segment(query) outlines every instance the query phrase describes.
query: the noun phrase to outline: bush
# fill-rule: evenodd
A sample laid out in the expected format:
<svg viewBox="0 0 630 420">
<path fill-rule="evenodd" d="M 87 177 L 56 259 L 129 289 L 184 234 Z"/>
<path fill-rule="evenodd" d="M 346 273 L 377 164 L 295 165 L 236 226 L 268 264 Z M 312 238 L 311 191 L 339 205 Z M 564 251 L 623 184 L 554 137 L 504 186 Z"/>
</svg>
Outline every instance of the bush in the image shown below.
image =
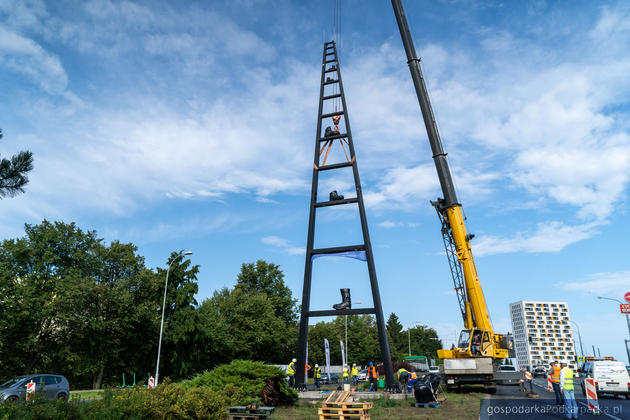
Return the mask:
<svg viewBox="0 0 630 420">
<path fill-rule="evenodd" d="M 207 387 L 215 391 L 219 391 L 230 385 L 241 388 L 247 399 L 242 403 L 253 402 L 260 402 L 266 405 L 274 406 L 294 404 L 298 397 L 297 392 L 289 387 L 285 380 L 287 374 L 277 367 L 266 365 L 261 362 L 238 360 L 229 364 L 219 366 L 211 371 L 207 371 L 189 380 L 181 382 L 181 385 L 187 388 L 202 387 Z"/>
<path fill-rule="evenodd" d="M 186 388 L 180 385 L 165 382 L 152 391 L 141 387 L 105 392 L 101 400 L 80 403 L 38 400 L 33 402 L 4 404 L 0 405 L 0 419 L 5 420 L 21 419 L 36 420 L 77 420 L 81 419 L 98 420 L 150 420 L 167 419 L 187 420 L 199 419 L 224 420 L 226 408 L 236 404 L 243 400 L 244 396 L 240 389 L 230 385 L 219 391 L 214 391 L 208 388 Z"/>
</svg>

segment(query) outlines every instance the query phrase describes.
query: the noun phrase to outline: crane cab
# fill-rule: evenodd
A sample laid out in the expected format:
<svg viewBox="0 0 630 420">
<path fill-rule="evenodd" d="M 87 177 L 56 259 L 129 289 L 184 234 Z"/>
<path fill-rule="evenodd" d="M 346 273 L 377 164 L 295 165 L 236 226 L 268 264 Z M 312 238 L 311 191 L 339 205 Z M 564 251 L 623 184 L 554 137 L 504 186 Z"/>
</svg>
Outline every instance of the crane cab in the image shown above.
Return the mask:
<svg viewBox="0 0 630 420">
<path fill-rule="evenodd" d="M 438 357 L 443 359 L 446 358 L 483 357 L 497 357 L 498 355 L 494 353 L 499 350 L 494 341 L 495 337 L 488 332 L 480 329 L 465 329 L 461 331 L 457 346 L 449 350 L 438 350 Z"/>
</svg>

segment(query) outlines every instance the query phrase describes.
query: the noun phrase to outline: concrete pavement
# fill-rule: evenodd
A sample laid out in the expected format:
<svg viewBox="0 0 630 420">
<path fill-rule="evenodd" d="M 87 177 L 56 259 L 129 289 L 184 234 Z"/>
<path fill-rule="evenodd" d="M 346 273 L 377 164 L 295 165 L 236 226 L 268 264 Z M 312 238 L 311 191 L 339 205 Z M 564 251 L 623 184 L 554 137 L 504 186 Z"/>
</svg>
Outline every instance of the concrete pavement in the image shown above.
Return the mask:
<svg viewBox="0 0 630 420">
<path fill-rule="evenodd" d="M 537 399 L 527 398 L 524 393 L 519 392 L 519 386 L 498 386 L 497 393 L 482 401 L 480 413 L 480 419 L 518 419 L 526 417 L 533 420 L 566 418 L 564 406 L 556 406 L 554 393 L 546 391 L 547 385 L 546 379 L 538 378 L 534 380 L 534 392 L 541 397 Z M 600 419 L 606 419 L 622 420 L 630 419 L 630 400 L 620 398 L 600 396 L 599 403 L 601 412 Z M 582 394 L 581 381 L 576 381 L 576 397 L 579 418 L 588 418 L 593 416 L 587 409 L 586 399 Z"/>
</svg>

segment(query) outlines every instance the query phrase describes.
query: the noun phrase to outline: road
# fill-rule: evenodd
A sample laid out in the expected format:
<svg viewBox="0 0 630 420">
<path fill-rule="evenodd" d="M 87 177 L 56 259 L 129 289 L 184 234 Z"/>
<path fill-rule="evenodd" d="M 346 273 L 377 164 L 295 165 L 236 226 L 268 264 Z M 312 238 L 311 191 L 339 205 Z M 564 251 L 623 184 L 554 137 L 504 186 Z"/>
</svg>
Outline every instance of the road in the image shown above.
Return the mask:
<svg viewBox="0 0 630 420">
<path fill-rule="evenodd" d="M 518 419 L 526 417 L 530 420 L 565 418 L 564 407 L 556 406 L 554 392 L 547 392 L 547 380 L 542 378 L 535 378 L 534 383 L 534 393 L 539 394 L 539 399 L 527 398 L 526 394 L 519 392 L 519 386 L 498 386 L 496 394 L 487 399 L 482 401 L 480 415 L 480 419 Z M 606 419 L 621 420 L 630 419 L 630 400 L 619 397 L 610 397 L 600 396 L 599 403 L 601 412 L 600 419 Z M 587 410 L 586 400 L 582 393 L 581 380 L 577 379 L 576 384 L 576 396 L 579 413 L 578 418 L 587 418 L 593 416 Z"/>
</svg>

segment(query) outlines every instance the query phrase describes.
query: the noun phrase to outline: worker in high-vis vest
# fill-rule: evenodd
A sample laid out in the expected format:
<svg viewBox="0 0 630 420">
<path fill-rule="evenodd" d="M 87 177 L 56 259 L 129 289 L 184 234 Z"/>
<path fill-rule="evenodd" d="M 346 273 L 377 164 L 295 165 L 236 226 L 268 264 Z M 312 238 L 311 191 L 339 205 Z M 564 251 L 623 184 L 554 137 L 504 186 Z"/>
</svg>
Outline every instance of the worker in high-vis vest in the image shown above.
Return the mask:
<svg viewBox="0 0 630 420">
<path fill-rule="evenodd" d="M 353 364 L 352 368 L 351 373 L 353 384 L 353 386 L 357 386 L 358 384 L 358 374 L 359 372 L 357 367 L 356 364 Z"/>
<path fill-rule="evenodd" d="M 566 417 L 570 419 L 572 418 L 577 419 L 578 417 L 578 411 L 575 398 L 574 385 L 574 372 L 568 365 L 568 361 L 564 360 L 561 362 L 560 383 L 560 390 L 564 397 L 566 412 Z"/>
<path fill-rule="evenodd" d="M 405 393 L 407 392 L 407 383 L 409 379 L 409 373 L 406 369 L 402 368 L 397 371 L 397 375 L 400 389 Z"/>
<path fill-rule="evenodd" d="M 550 368 L 548 372 L 548 376 L 553 388 L 555 396 L 555 405 L 563 405 L 564 403 L 563 399 L 563 395 L 560 390 L 560 374 L 561 368 L 557 364 L 557 362 L 553 361 L 550 364 Z"/>
<path fill-rule="evenodd" d="M 315 386 L 319 389 L 320 388 L 321 370 L 318 365 L 319 364 L 315 364 L 314 371 Z"/>
<path fill-rule="evenodd" d="M 310 366 L 307 361 L 305 364 L 305 384 L 309 383 L 308 382 L 308 371 L 311 370 L 311 366 Z"/>
<path fill-rule="evenodd" d="M 346 363 L 343 367 L 343 373 L 342 371 L 343 379 L 343 383 L 345 384 L 349 383 L 349 371 L 348 366 Z"/>
<path fill-rule="evenodd" d="M 295 357 L 289 365 L 288 364 L 287 372 L 289 379 L 288 384 L 291 389 L 295 386 L 295 382 L 294 378 L 296 370 L 296 366 L 295 365 L 296 361 Z"/>
<path fill-rule="evenodd" d="M 378 374 L 376 368 L 373 363 L 374 362 L 369 362 L 368 371 L 368 377 L 370 384 L 370 386 L 368 392 L 372 391 L 373 388 L 375 392 L 378 391 Z"/>
</svg>

